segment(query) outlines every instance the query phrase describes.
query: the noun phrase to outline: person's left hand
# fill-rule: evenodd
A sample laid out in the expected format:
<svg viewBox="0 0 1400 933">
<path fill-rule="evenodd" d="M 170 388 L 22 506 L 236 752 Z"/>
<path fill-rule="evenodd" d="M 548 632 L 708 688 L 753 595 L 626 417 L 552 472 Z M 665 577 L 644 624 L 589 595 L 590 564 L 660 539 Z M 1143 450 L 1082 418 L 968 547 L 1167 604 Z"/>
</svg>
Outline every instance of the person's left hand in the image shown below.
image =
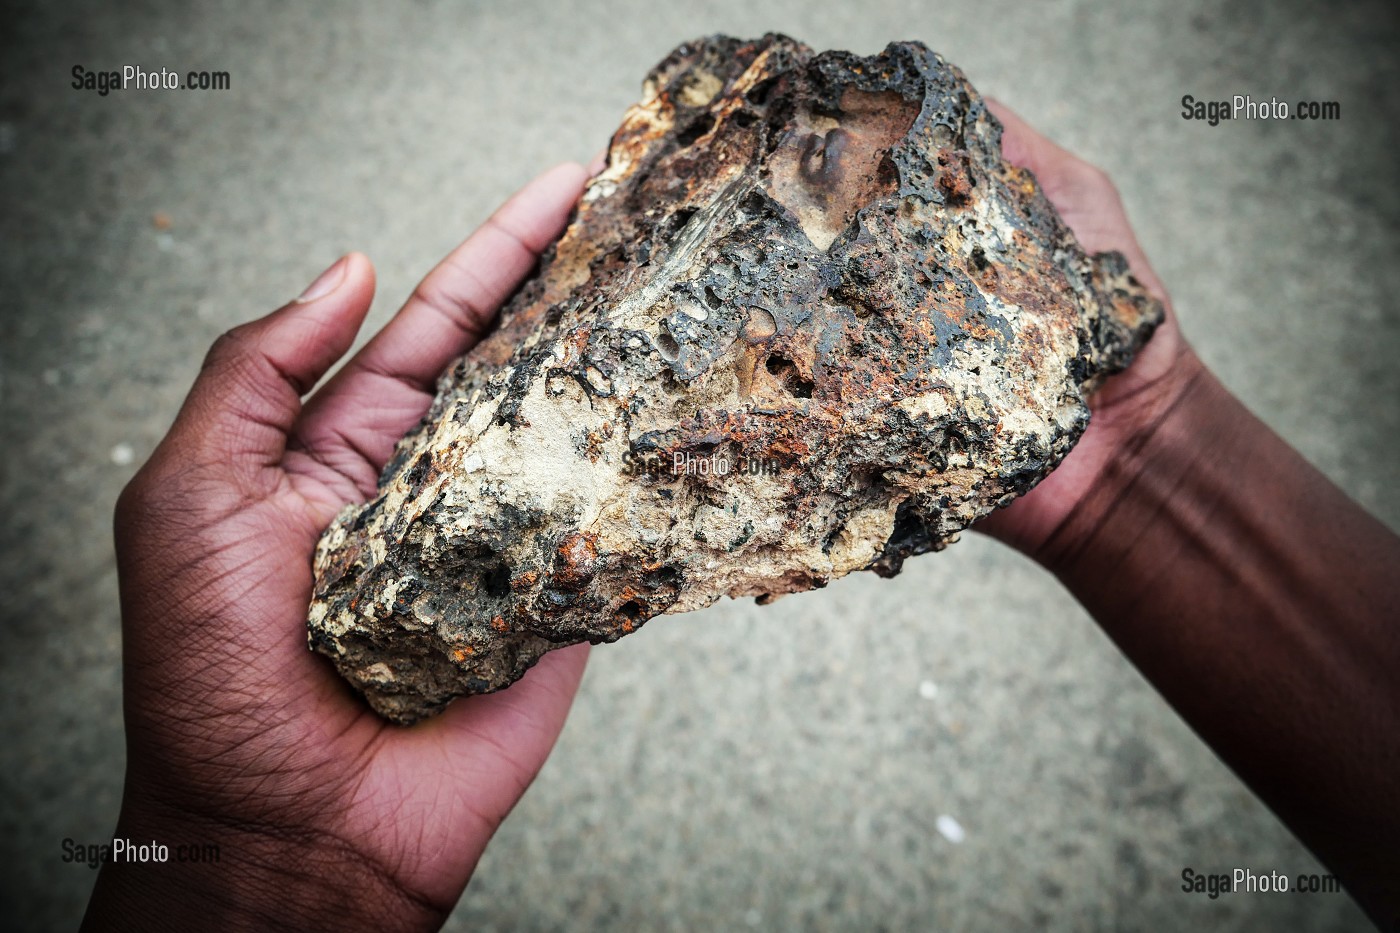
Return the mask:
<svg viewBox="0 0 1400 933">
<path fill-rule="evenodd" d="M 127 781 L 117 836 L 169 845 L 219 843 L 219 864 L 106 865 L 89 906 L 85 927 L 182 928 L 245 927 L 435 928 L 455 904 L 486 843 L 541 767 L 561 728 L 587 658 L 585 645 L 551 653 L 510 690 L 455 703 L 437 718 L 403 729 L 380 720 L 307 645 L 305 621 L 312 588 L 311 557 L 319 535 L 343 505 L 368 499 L 395 443 L 426 411 L 438 373 L 489 330 L 497 307 L 511 294 L 563 226 L 587 179 L 584 168 L 569 163 L 533 181 L 426 277 L 394 319 L 312 397 L 302 398 L 348 349 L 372 301 L 374 269 L 359 253 L 341 258 L 297 300 L 261 319 L 236 328 L 217 341 L 170 432 L 123 493 L 117 506 L 116 535 L 122 601 Z"/>
</svg>

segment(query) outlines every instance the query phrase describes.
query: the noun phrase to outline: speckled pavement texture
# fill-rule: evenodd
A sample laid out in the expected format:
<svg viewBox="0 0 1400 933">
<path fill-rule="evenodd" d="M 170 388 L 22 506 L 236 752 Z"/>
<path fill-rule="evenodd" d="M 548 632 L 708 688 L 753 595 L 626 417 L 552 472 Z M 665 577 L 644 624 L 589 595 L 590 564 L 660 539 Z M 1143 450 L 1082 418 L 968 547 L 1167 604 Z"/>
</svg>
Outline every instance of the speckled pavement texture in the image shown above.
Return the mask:
<svg viewBox="0 0 1400 933">
<path fill-rule="evenodd" d="M 0 589 L 0 925 L 21 930 L 73 929 L 94 873 L 60 861 L 64 837 L 96 842 L 111 831 L 122 786 L 119 632 L 109 514 L 117 492 L 164 432 L 209 343 L 224 329 L 285 302 L 341 252 L 359 248 L 376 261 L 381 283 L 371 323 L 382 324 L 421 274 L 532 174 L 563 158 L 586 160 L 605 143 L 649 67 L 680 40 L 716 31 L 751 36 L 776 28 L 817 47 L 875 52 L 891 39 L 920 38 L 1052 137 L 1110 171 L 1201 355 L 1258 414 L 1392 528 L 1400 524 L 1400 263 L 1400 197 L 1396 189 L 1400 88 L 1395 17 L 1379 2 L 1324 12 L 1302 3 L 951 2 L 947 3 L 775 3 L 266 4 L 7 5 L 0 33 Z M 490 848 L 448 929 L 859 929 L 1348 930 L 1368 927 L 1345 895 L 1197 897 L 1179 891 L 1183 867 L 1319 871 L 1311 858 L 1132 670 L 1072 599 L 1045 572 L 991 541 L 972 536 L 944 553 L 913 559 L 893 582 L 861 574 L 766 607 L 727 601 L 597 650 L 556 754 Z M 228 92 L 96 95 L 69 88 L 74 63 L 94 69 L 130 64 L 230 71 Z M 1179 115 L 1182 94 L 1341 101 L 1340 123 L 1191 123 Z"/>
</svg>

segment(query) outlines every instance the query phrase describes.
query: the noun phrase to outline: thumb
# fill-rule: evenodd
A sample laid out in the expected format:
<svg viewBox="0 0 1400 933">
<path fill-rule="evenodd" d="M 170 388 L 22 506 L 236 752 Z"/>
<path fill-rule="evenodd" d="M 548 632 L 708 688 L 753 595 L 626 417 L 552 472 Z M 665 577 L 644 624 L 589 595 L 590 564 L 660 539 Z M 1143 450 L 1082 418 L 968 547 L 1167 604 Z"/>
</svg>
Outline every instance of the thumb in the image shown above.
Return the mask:
<svg viewBox="0 0 1400 933">
<path fill-rule="evenodd" d="M 330 266 L 298 298 L 265 317 L 237 326 L 217 339 L 204 360 L 201 370 L 164 444 L 184 463 L 220 467 L 234 481 L 266 481 L 283 458 L 287 434 L 301 411 L 301 399 L 342 355 L 348 350 L 370 306 L 374 289 L 374 269 L 363 254 L 349 253 Z"/>
</svg>

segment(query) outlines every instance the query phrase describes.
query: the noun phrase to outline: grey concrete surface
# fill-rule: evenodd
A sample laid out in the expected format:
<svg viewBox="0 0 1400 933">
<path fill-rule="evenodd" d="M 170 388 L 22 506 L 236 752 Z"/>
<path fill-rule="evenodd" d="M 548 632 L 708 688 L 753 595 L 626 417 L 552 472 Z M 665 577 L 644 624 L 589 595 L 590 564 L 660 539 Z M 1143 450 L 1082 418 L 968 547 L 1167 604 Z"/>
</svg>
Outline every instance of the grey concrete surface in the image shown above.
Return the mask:
<svg viewBox="0 0 1400 933">
<path fill-rule="evenodd" d="M 59 860 L 63 837 L 96 842 L 112 829 L 122 784 L 118 613 L 109 517 L 115 495 L 164 432 L 207 346 L 222 330 L 283 303 L 343 250 L 362 249 L 377 263 L 381 287 L 370 324 L 382 324 L 419 276 L 530 175 L 560 159 L 586 159 L 605 142 L 649 67 L 678 41 L 706 33 L 783 30 L 814 45 L 872 52 L 893 38 L 921 38 L 1046 132 L 1111 172 L 1192 339 L 1228 385 L 1317 465 L 1393 527 L 1400 523 L 1400 312 L 1397 28 L 1385 5 L 1082 0 L 817 3 L 373 4 L 230 2 L 6 5 L 0 32 L 0 444 L 0 615 L 0 917 L 15 930 L 70 929 L 79 919 L 94 874 Z M 1320 870 L 1301 846 L 1169 710 L 1050 576 L 1007 550 L 974 536 L 944 553 L 914 560 L 895 582 L 862 576 L 764 608 L 740 601 L 654 624 L 622 643 L 597 650 L 558 751 L 492 846 L 449 925 L 455 929 L 1365 929 L 1365 921 L 1346 895 L 1191 897 L 1178 890 L 1183 866 Z M 70 90 L 70 68 L 130 64 L 231 71 L 231 91 L 98 95 Z M 1342 122 L 1195 124 L 1178 116 L 1182 94 L 1340 100 Z M 938 831 L 944 815 L 966 830 L 959 844 Z"/>
</svg>

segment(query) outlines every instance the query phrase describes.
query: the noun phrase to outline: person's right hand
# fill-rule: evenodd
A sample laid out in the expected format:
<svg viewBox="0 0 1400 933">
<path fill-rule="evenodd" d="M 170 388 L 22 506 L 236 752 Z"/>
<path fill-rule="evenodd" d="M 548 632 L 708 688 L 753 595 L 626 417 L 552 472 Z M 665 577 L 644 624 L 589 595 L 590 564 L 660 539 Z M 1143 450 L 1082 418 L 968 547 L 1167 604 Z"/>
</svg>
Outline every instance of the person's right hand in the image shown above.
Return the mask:
<svg viewBox="0 0 1400 933">
<path fill-rule="evenodd" d="M 1076 512 L 1107 507 L 1125 478 L 1115 475 L 1118 453 L 1143 442 L 1203 367 L 1179 331 L 1169 297 L 1137 241 L 1116 188 L 1105 172 L 1053 143 L 999 102 L 987 99 L 988 107 L 1003 123 L 1002 154 L 1012 164 L 1031 170 L 1048 198 L 1087 252 L 1118 251 L 1128 259 L 1131 274 L 1165 305 L 1166 318 L 1127 370 L 1108 379 L 1090 399 L 1091 423 L 1084 435 L 1059 467 L 1029 493 L 978 523 L 977 528 L 1011 545 L 1054 569 L 1058 532 Z"/>
</svg>

